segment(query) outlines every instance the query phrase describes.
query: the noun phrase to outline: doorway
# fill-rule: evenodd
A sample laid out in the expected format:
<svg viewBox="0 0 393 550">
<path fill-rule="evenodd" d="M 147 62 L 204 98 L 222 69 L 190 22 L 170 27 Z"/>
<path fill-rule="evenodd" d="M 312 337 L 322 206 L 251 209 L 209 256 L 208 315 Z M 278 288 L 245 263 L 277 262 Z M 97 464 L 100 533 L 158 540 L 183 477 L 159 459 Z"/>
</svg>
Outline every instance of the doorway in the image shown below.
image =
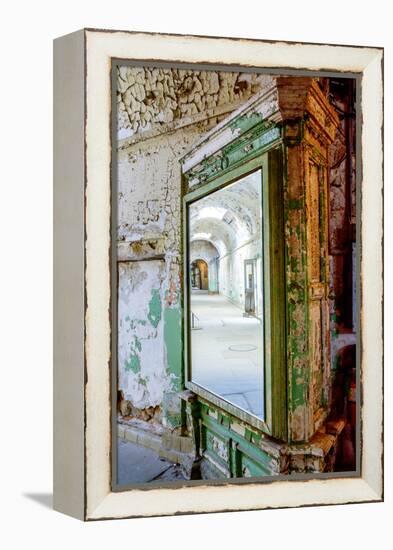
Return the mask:
<svg viewBox="0 0 393 550">
<path fill-rule="evenodd" d="M 191 286 L 192 290 L 208 290 L 209 286 L 208 275 L 208 266 L 206 262 L 201 259 L 197 259 L 191 263 L 191 267 L 190 271 L 191 275 Z"/>
<path fill-rule="evenodd" d="M 248 259 L 244 261 L 244 287 L 245 291 L 244 308 L 244 316 L 257 316 L 258 304 L 257 288 L 256 279 L 256 274 L 257 268 L 255 259 Z"/>
</svg>

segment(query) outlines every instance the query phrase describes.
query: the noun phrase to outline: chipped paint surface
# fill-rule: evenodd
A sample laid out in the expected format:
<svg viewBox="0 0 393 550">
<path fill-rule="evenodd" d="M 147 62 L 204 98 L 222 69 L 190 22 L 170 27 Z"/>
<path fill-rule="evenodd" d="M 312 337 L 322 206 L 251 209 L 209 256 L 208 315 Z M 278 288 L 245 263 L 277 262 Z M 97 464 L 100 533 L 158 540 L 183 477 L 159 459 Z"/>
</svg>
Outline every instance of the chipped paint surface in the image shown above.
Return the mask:
<svg viewBox="0 0 393 550">
<path fill-rule="evenodd" d="M 180 257 L 180 171 L 176 165 L 176 156 L 189 141 L 190 137 L 182 135 L 152 140 L 149 144 L 134 145 L 123 152 L 119 153 L 119 203 L 118 226 L 118 255 L 125 259 L 139 259 L 138 263 L 147 269 L 149 265 L 156 266 L 158 262 L 154 258 L 159 256 L 160 270 L 156 277 L 146 280 L 145 309 L 145 319 L 151 330 L 156 332 L 152 353 L 146 358 L 150 363 L 150 368 L 155 374 L 155 379 L 161 386 L 160 390 L 150 384 L 145 389 L 145 406 L 154 403 L 163 407 L 165 420 L 165 411 L 173 418 L 173 408 L 177 406 L 179 414 L 180 408 L 173 398 L 165 398 L 166 394 L 180 389 L 182 376 L 181 367 L 182 348 L 180 298 Z M 131 401 L 138 399 L 138 389 L 135 384 L 128 394 Z M 119 286 L 122 286 L 122 277 L 133 277 L 133 273 L 127 272 L 119 276 Z M 123 376 L 124 364 L 119 363 L 120 382 Z M 134 304 L 130 302 L 130 310 L 134 310 Z"/>
<path fill-rule="evenodd" d="M 167 69 L 120 67 L 118 74 L 118 225 L 119 297 L 119 388 L 134 407 L 143 408 L 160 405 L 163 412 L 162 423 L 174 426 L 180 424 L 180 401 L 176 394 L 183 386 L 182 360 L 181 263 L 181 171 L 178 159 L 211 128 L 260 89 L 265 77 L 234 72 L 196 71 Z M 214 276 L 214 265 L 210 271 L 211 289 L 216 288 L 218 275 Z M 137 287 L 135 278 L 142 280 Z M 215 261 L 211 253 L 208 261 Z"/>
<path fill-rule="evenodd" d="M 125 398 L 130 401 L 133 406 L 139 409 L 156 406 L 161 404 L 164 392 L 171 389 L 175 375 L 168 376 L 165 367 L 164 342 L 164 322 L 162 316 L 162 304 L 163 298 L 161 289 L 164 273 L 164 264 L 160 259 L 142 262 L 123 262 L 119 264 L 118 341 L 119 380 L 119 387 L 124 393 Z"/>
<path fill-rule="evenodd" d="M 127 138 L 139 133 L 147 133 L 162 126 L 175 123 L 202 114 L 208 110 L 216 109 L 220 107 L 246 101 L 250 96 L 259 90 L 261 81 L 267 78 L 263 75 L 220 71 L 205 71 L 182 69 L 135 67 L 124 66 L 118 69 L 118 129 L 119 139 Z"/>
<path fill-rule="evenodd" d="M 258 78 L 240 74 L 123 67 L 119 70 L 118 235 L 119 278 L 119 386 L 133 406 L 142 409 L 160 406 L 163 426 L 174 429 L 184 424 L 179 393 L 184 389 L 181 286 L 182 269 L 181 224 L 182 168 L 185 173 L 185 189 L 192 190 L 212 180 L 222 173 L 281 143 L 285 156 L 284 207 L 286 274 L 288 427 L 290 443 L 308 442 L 324 421 L 329 398 L 329 320 L 327 304 L 329 269 L 327 238 L 327 203 L 328 147 L 334 136 L 338 118 L 313 78 Z M 240 197 L 227 192 L 225 208 L 234 215 L 223 225 L 212 193 L 207 199 L 204 214 L 196 209 L 191 222 L 195 238 L 190 247 L 190 260 L 204 260 L 209 266 L 209 291 L 225 293 L 227 286 L 239 291 L 229 299 L 237 304 L 243 305 L 243 270 L 229 270 L 230 265 L 242 266 L 247 257 L 259 258 L 260 242 L 252 243 L 250 237 L 260 230 L 255 224 L 258 203 L 249 184 Z M 292 445 L 292 455 L 284 443 L 276 449 L 270 438 L 233 421 L 219 410 L 205 411 L 202 422 L 192 411 L 196 406 L 187 403 L 187 425 L 190 433 L 201 430 L 202 443 L 212 456 L 211 464 L 225 476 L 245 476 L 292 471 L 320 471 L 324 463 L 317 450 Z M 236 446 L 239 438 L 250 447 L 240 453 Z M 238 116 L 239 108 L 251 95 L 251 100 Z"/>
<path fill-rule="evenodd" d="M 207 439 L 207 448 L 212 450 L 221 460 L 227 462 L 229 457 L 229 452 L 227 443 L 223 440 L 215 435 L 211 432 L 208 432 Z"/>
<path fill-rule="evenodd" d="M 165 309 L 164 316 L 164 335 L 166 346 L 166 366 L 168 375 L 174 377 L 174 387 L 177 391 L 181 389 L 182 371 L 182 335 L 181 310 L 179 306 L 175 307 L 169 307 Z"/>
</svg>

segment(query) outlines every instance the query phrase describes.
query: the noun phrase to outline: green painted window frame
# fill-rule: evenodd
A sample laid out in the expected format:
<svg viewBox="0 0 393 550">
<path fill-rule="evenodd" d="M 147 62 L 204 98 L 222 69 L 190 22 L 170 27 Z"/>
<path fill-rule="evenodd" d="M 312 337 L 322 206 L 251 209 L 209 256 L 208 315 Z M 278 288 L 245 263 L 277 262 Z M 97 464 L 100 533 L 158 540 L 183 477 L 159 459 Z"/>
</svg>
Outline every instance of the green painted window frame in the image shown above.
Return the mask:
<svg viewBox="0 0 393 550">
<path fill-rule="evenodd" d="M 260 154 L 238 166 L 191 190 L 183 196 L 182 209 L 183 231 L 183 326 L 184 352 L 184 386 L 208 402 L 267 434 L 281 440 L 287 440 L 286 336 L 284 227 L 283 196 L 283 145 L 279 145 L 270 150 Z M 261 253 L 263 258 L 264 290 L 263 302 L 264 306 L 264 398 L 265 412 L 263 420 L 241 409 L 192 381 L 190 347 L 191 338 L 189 277 L 189 206 L 194 202 L 232 183 L 261 168 L 262 178 L 263 247 Z"/>
</svg>

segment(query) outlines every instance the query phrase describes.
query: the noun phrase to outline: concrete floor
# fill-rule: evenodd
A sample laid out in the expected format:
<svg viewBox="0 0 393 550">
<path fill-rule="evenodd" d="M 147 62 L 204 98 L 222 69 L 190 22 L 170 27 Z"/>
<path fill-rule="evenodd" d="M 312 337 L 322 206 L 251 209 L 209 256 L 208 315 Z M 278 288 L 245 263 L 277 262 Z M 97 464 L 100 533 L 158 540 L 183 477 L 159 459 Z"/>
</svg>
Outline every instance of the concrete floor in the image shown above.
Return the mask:
<svg viewBox="0 0 393 550">
<path fill-rule="evenodd" d="M 165 481 L 185 479 L 181 472 L 180 466 L 159 457 L 158 453 L 152 450 L 134 443 L 118 438 L 118 470 L 117 472 L 119 485 L 126 485 L 151 482 L 152 481 Z"/>
<path fill-rule="evenodd" d="M 263 418 L 264 403 L 263 398 L 263 342 L 262 323 L 254 317 L 243 317 L 243 311 L 234 305 L 221 295 L 208 295 L 207 292 L 200 291 L 191 293 L 191 311 L 198 317 L 200 330 L 191 330 L 192 364 L 192 377 L 193 381 L 221 397 L 258 417 Z M 247 346 L 255 348 L 249 351 L 234 351 L 229 348 L 233 346 Z"/>
</svg>

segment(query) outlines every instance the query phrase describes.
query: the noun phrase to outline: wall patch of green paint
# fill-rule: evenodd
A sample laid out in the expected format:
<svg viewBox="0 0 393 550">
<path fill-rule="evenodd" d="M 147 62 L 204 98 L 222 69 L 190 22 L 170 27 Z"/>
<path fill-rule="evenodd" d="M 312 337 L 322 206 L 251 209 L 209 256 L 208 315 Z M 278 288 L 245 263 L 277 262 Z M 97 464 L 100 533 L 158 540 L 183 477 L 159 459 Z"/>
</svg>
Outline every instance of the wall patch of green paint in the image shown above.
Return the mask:
<svg viewBox="0 0 393 550">
<path fill-rule="evenodd" d="M 161 297 L 160 296 L 159 289 L 152 289 L 151 299 L 150 300 L 148 306 L 149 309 L 147 317 L 153 327 L 156 329 L 161 319 L 162 313 Z"/>
<path fill-rule="evenodd" d="M 182 344 L 181 311 L 179 307 L 171 307 L 164 310 L 164 341 L 166 346 L 167 358 L 167 369 L 169 373 L 173 375 L 174 385 L 176 386 L 176 390 L 180 390 L 182 386 Z"/>
<path fill-rule="evenodd" d="M 143 350 L 142 349 L 142 345 L 138 337 L 136 336 L 134 336 L 134 340 L 135 348 L 139 351 Z"/>
<path fill-rule="evenodd" d="M 126 372 L 131 370 L 132 372 L 137 373 L 140 369 L 140 360 L 138 356 L 134 353 L 132 353 L 129 359 L 125 364 L 125 368 Z"/>
</svg>

